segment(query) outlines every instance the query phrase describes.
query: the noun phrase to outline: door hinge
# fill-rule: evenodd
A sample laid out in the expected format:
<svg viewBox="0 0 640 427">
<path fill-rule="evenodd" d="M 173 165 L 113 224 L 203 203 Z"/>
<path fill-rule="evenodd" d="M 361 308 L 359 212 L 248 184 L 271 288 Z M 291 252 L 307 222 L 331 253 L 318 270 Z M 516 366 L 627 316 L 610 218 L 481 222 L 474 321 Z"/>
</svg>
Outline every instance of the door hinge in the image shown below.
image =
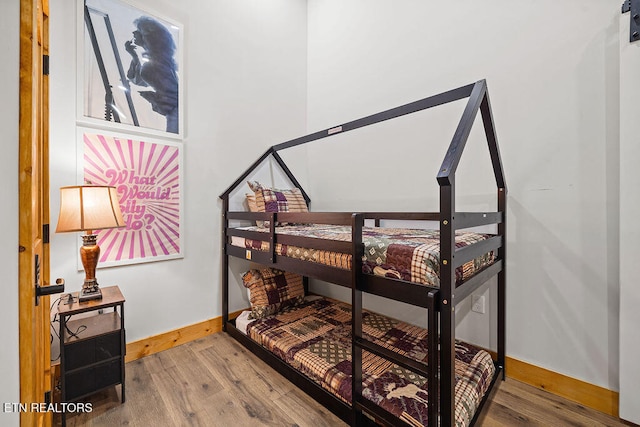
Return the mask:
<svg viewBox="0 0 640 427">
<path fill-rule="evenodd" d="M 50 243 L 50 228 L 49 224 L 43 224 L 43 243 L 47 244 Z"/>
<path fill-rule="evenodd" d="M 631 7 L 631 0 L 627 0 L 623 2 L 622 7 L 622 12 L 623 14 L 630 11 Z"/>
<path fill-rule="evenodd" d="M 43 55 L 43 75 L 49 75 L 49 55 Z"/>
</svg>

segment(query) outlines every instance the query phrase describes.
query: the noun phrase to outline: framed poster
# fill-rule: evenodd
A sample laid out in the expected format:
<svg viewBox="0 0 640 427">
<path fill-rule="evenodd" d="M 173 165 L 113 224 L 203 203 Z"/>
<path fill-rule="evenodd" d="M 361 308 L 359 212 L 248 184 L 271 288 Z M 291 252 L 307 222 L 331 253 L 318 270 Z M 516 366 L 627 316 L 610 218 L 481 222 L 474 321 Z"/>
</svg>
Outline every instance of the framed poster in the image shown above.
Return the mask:
<svg viewBox="0 0 640 427">
<path fill-rule="evenodd" d="M 79 128 L 78 133 L 81 146 L 77 152 L 81 153 L 80 181 L 86 184 L 107 185 L 116 187 L 126 227 L 119 229 L 97 230 L 97 242 L 101 249 L 99 267 L 148 262 L 182 257 L 182 146 L 177 143 L 130 136 L 86 128 Z"/>
<path fill-rule="evenodd" d="M 116 127 L 125 131 L 149 133 L 178 139 L 183 133 L 183 85 L 180 79 L 182 60 L 182 26 L 120 0 L 80 0 L 82 7 L 82 15 L 78 41 L 81 57 L 78 63 L 78 85 L 78 120 L 87 124 L 109 128 Z"/>
</svg>

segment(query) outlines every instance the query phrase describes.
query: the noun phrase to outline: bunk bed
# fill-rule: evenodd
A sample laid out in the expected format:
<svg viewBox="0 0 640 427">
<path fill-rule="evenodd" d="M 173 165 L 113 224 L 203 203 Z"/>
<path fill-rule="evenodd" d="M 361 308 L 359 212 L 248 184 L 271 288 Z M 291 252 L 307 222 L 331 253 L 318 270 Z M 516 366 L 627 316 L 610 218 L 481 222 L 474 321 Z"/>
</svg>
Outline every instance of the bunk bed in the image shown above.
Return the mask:
<svg viewBox="0 0 640 427">
<path fill-rule="evenodd" d="M 498 379 L 505 379 L 506 243 L 506 187 L 486 83 L 481 81 L 270 147 L 222 195 L 222 237 L 223 329 L 308 394 L 351 425 L 366 425 L 373 422 L 385 425 L 465 425 L 474 423 Z M 307 212 L 311 200 L 278 153 L 283 150 L 462 99 L 468 100 L 436 178 L 440 189 L 440 210 L 436 212 Z M 351 288 L 351 305 L 325 298 L 306 300 L 296 297 L 295 304 L 284 306 L 262 318 L 241 321 L 229 318 L 229 256 L 250 260 L 279 275 L 280 284 L 300 275 L 306 293 L 309 277 Z M 478 111 L 482 118 L 497 188 L 497 209 L 492 212 L 457 212 L 455 206 L 455 173 Z M 495 275 L 497 292 L 497 351 L 492 359 L 486 351 L 455 340 L 455 306 Z M 269 156 L 273 158 L 291 182 L 303 208 L 290 212 L 285 202 L 282 206 L 262 202 L 260 212 L 230 211 L 230 197 Z M 363 309 L 362 298 L 364 292 L 426 308 L 426 331 Z M 305 346 L 318 344 L 321 339 L 345 357 L 321 369 L 312 360 L 310 369 L 304 365 Z M 438 230 L 409 229 L 393 230 L 380 227 L 387 220 L 420 221 L 438 221 Z M 493 234 L 464 232 L 469 228 L 494 224 L 497 231 Z M 301 332 L 299 323 L 312 318 L 318 330 Z M 392 371 L 417 380 L 410 384 L 387 376 Z M 393 392 L 400 386 L 412 391 L 411 398 Z M 385 405 L 387 394 L 398 398 Z M 407 405 L 422 405 L 412 412 Z M 373 383 L 386 375 L 387 382 Z M 398 345 L 400 335 L 408 340 Z M 244 221 L 252 224 L 239 226 Z"/>
</svg>

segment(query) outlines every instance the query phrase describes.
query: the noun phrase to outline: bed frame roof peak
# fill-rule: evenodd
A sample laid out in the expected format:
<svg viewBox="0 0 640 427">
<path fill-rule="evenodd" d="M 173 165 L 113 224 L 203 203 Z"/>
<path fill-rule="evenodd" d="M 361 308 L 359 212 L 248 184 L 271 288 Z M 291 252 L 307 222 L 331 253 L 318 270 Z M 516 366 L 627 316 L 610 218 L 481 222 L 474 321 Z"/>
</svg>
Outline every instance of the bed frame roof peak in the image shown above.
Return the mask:
<svg viewBox="0 0 640 427">
<path fill-rule="evenodd" d="M 454 176 L 479 109 L 481 114 L 488 144 L 497 187 L 506 192 L 506 186 L 489 98 L 486 80 L 483 79 L 471 84 L 454 89 L 394 108 L 300 137 L 269 147 L 238 179 L 219 196 L 223 200 L 248 177 L 267 157 L 272 156 L 295 186 L 299 188 L 308 204 L 310 199 L 277 152 L 279 151 L 377 123 L 459 100 L 469 98 L 458 125 L 436 178 L 441 186 L 451 185 Z"/>
</svg>

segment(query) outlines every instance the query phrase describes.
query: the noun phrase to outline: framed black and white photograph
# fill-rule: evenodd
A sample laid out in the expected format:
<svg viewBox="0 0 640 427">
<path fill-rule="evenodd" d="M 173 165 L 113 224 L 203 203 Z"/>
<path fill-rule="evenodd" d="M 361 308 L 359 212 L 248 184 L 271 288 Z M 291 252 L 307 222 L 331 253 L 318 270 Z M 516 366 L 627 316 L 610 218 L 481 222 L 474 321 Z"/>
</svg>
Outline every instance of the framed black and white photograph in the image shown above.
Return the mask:
<svg viewBox="0 0 640 427">
<path fill-rule="evenodd" d="M 150 133 L 172 138 L 180 138 L 183 133 L 183 105 L 181 73 L 182 57 L 182 27 L 179 23 L 138 8 L 131 4 L 118 0 L 84 0 L 82 15 L 82 24 L 79 40 L 82 57 L 79 61 L 79 84 L 83 85 L 79 92 L 79 121 L 98 126 L 117 127 L 139 132 Z"/>
</svg>

